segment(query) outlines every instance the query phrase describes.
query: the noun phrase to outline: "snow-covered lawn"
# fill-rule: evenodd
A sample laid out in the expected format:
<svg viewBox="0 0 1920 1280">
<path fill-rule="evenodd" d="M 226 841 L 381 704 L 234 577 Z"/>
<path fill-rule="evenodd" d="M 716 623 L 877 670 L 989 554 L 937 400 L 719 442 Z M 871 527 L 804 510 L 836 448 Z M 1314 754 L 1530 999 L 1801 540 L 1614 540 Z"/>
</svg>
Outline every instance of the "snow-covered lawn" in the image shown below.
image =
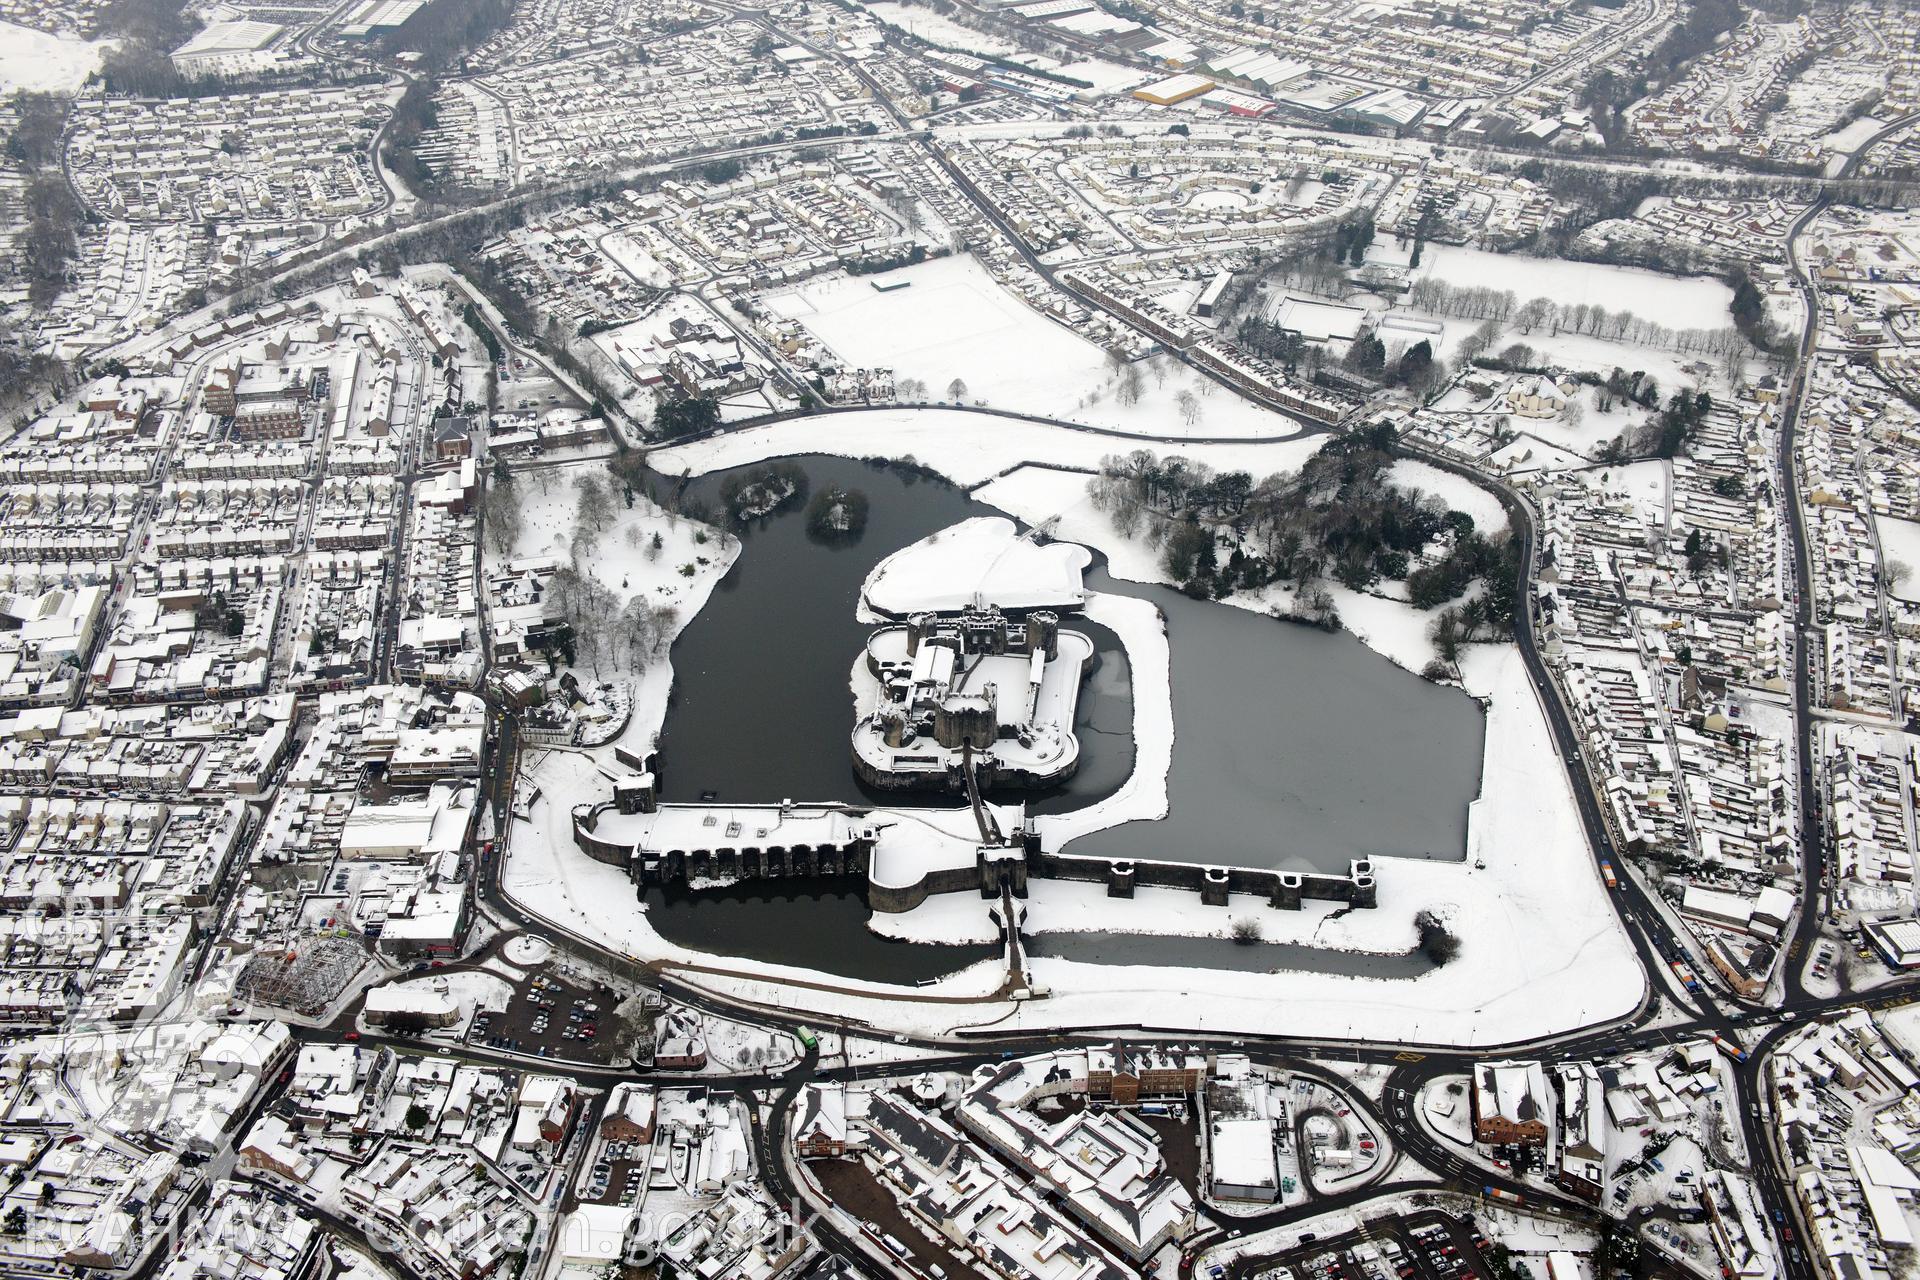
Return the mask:
<svg viewBox="0 0 1920 1280">
<path fill-rule="evenodd" d="M 1462 477 L 1427 463 L 1411 459 L 1401 459 L 1391 464 L 1387 477 L 1393 484 L 1440 497 L 1451 509 L 1460 511 L 1472 517 L 1478 530 L 1490 533 L 1504 527 L 1507 521 L 1506 512 L 1494 493 Z"/>
<path fill-rule="evenodd" d="M 1438 245 L 1425 248 L 1416 278 L 1438 278 L 1459 286 L 1510 289 L 1521 304 L 1535 297 L 1547 297 L 1563 308 L 1594 304 L 1615 312 L 1625 310 L 1671 329 L 1718 328 L 1730 325 L 1731 289 L 1711 277 L 1675 277 L 1639 268 L 1493 252 L 1452 245 Z"/>
<path fill-rule="evenodd" d="M 1085 548 L 1069 543 L 1039 544 L 1019 536 L 1013 521 L 998 517 L 979 517 L 938 532 L 886 557 L 868 574 L 862 599 L 875 609 L 897 618 L 921 611 L 954 612 L 986 599 L 1006 609 L 1077 608 L 1085 598 L 1081 575 L 1090 558 Z"/>
<path fill-rule="evenodd" d="M 668 475 L 701 474 L 791 455 L 818 454 L 851 457 L 912 458 L 960 485 L 969 487 L 1025 464 L 1093 469 L 1104 456 L 1146 447 L 1163 456 L 1178 454 L 1221 470 L 1246 470 L 1256 478 L 1295 469 L 1326 442 L 1323 436 L 1311 435 L 1283 441 L 1193 445 L 1177 441 L 1145 441 L 965 410 L 893 408 L 795 418 L 656 451 L 649 458 L 655 468 Z"/>
<path fill-rule="evenodd" d="M 56 35 L 8 22 L 0 22 L 0 91 L 10 95 L 16 91 L 66 93 L 75 91 L 100 68 L 103 42 L 83 40 L 71 35 Z"/>
<path fill-rule="evenodd" d="M 1920 523 L 1885 515 L 1876 515 L 1876 527 L 1884 563 L 1904 567 L 1908 572 L 1897 577 L 1890 589 L 1892 595 L 1906 601 L 1920 600 Z M 1898 568 L 1893 568 L 1893 574 L 1899 574 Z"/>
<path fill-rule="evenodd" d="M 552 556 L 568 562 L 574 538 L 579 479 L 594 476 L 611 483 L 615 520 L 580 560 L 579 570 L 615 592 L 623 605 L 636 596 L 676 611 L 668 633 L 661 636 L 658 656 L 636 672 L 610 666 L 598 672 L 579 671 L 580 679 L 626 677 L 635 685 L 634 710 L 620 743 L 643 751 L 649 748 L 663 721 L 672 678 L 668 654 L 672 641 L 697 612 L 739 554 L 739 540 L 707 526 L 666 512 L 636 493 L 632 508 L 626 506 L 621 486 L 599 461 L 590 461 L 532 470 L 515 476 L 523 524 L 512 559 Z M 488 554 L 488 569 L 497 568 L 501 558 Z M 650 544 L 657 534 L 662 544 L 656 553 Z"/>
<path fill-rule="evenodd" d="M 1283 436 L 1298 431 L 1298 424 L 1230 393 L 1178 363 L 1165 361 L 1163 378 L 1142 361 L 1140 398 L 1132 406 L 1119 403 L 1115 373 L 1104 350 L 1037 312 L 1000 286 L 971 255 L 954 255 L 876 276 L 822 278 L 778 299 L 780 313 L 796 319 L 850 366 L 892 368 L 896 377 L 921 379 L 930 398 L 945 399 L 955 377 L 965 382 L 963 401 L 1158 437 Z M 1176 398 L 1184 389 L 1198 397 L 1201 418 L 1190 428 L 1184 421 Z M 883 294 L 875 285 L 909 284 Z"/>
<path fill-rule="evenodd" d="M 704 1014 L 700 1019 L 709 1055 L 709 1071 L 716 1073 L 731 1073 L 749 1069 L 772 1071 L 784 1069 L 800 1059 L 798 1044 L 790 1033 Z"/>
</svg>

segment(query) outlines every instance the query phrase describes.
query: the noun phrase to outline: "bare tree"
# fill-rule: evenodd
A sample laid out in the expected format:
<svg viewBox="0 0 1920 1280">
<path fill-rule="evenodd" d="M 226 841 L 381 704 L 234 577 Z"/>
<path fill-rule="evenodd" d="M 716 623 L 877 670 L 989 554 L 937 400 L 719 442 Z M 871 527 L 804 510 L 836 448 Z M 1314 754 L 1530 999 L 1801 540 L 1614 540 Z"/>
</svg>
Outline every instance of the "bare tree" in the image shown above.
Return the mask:
<svg viewBox="0 0 1920 1280">
<path fill-rule="evenodd" d="M 1184 424 L 1191 429 L 1201 418 L 1201 407 L 1197 398 L 1191 390 L 1183 388 L 1177 394 L 1175 400 Z"/>
<path fill-rule="evenodd" d="M 669 604 L 661 604 L 652 607 L 654 630 L 653 646 L 657 655 L 676 635 L 680 625 L 680 612 L 677 606 Z"/>
<path fill-rule="evenodd" d="M 611 492 L 601 475 L 589 473 L 579 478 L 575 484 L 577 498 L 576 525 L 597 534 L 604 532 L 615 520 L 616 514 Z"/>
<path fill-rule="evenodd" d="M 630 667 L 636 671 L 645 666 L 657 653 L 658 632 L 653 609 L 644 596 L 636 594 L 628 600 L 620 616 L 618 627 L 619 639 L 626 652 Z"/>
<path fill-rule="evenodd" d="M 958 404 L 967 395 L 968 389 L 967 385 L 963 379 L 957 376 L 950 381 L 947 387 L 947 396 Z"/>
</svg>

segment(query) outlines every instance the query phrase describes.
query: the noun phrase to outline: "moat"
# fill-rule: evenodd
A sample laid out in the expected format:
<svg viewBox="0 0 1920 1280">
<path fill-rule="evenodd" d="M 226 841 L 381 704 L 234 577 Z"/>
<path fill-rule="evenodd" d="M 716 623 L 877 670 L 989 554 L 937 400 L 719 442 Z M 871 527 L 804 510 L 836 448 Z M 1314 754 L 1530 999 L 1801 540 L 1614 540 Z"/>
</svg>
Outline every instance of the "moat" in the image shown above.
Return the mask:
<svg viewBox="0 0 1920 1280">
<path fill-rule="evenodd" d="M 1070 852 L 1285 869 L 1343 871 L 1355 857 L 1463 857 L 1468 806 L 1478 792 L 1484 725 L 1482 708 L 1459 691 L 1426 683 L 1344 634 L 1329 634 L 1156 587 L 1115 581 L 1098 566 L 1086 576 L 1089 589 L 1150 600 L 1168 620 L 1176 737 L 1165 821 L 1129 823 L 1074 841 Z M 829 801 L 947 806 L 953 795 L 872 791 L 860 784 L 846 749 L 855 720 L 847 670 L 873 629 L 856 615 L 861 588 L 874 563 L 909 543 L 971 517 L 1000 514 L 940 480 L 850 459 L 799 458 L 814 490 L 831 484 L 862 490 L 870 500 L 868 523 L 857 541 L 812 538 L 797 506 L 741 526 L 742 555 L 674 647 L 675 687 L 660 742 L 662 798 L 669 801 Z M 1053 789 L 1017 794 L 1038 814 L 1079 808 L 1112 794 L 1133 768 L 1131 682 L 1120 643 L 1105 629 L 1077 618 L 1072 624 L 1095 639 L 1096 660 L 1074 717 L 1082 755 L 1075 776 Z M 719 492 L 732 472 L 718 472 L 690 483 L 682 501 L 720 511 Z"/>
<path fill-rule="evenodd" d="M 1067 853 L 1291 870 L 1344 872 L 1355 857 L 1463 857 L 1468 807 L 1478 790 L 1485 719 L 1479 704 L 1456 690 L 1430 685 L 1355 640 L 1110 577 L 1097 557 L 1085 580 L 1088 590 L 1149 600 L 1168 622 L 1175 735 L 1166 820 L 1128 822 L 1075 840 Z M 674 646 L 675 686 L 659 744 L 661 799 L 670 802 L 821 802 L 935 808 L 965 803 L 949 791 L 878 791 L 861 783 L 846 745 L 856 720 L 848 663 L 874 631 L 858 612 L 862 588 L 873 565 L 906 545 L 972 517 L 1001 515 L 946 482 L 900 467 L 811 455 L 795 460 L 810 485 L 857 489 L 869 497 L 866 526 L 858 538 L 822 539 L 810 533 L 798 503 L 730 527 L 743 538 L 740 558 Z M 809 884 L 756 881 L 723 888 L 650 887 L 644 894 L 661 935 L 691 948 L 884 982 L 920 983 L 999 956 L 998 947 L 922 945 L 884 939 L 866 931 L 866 887 L 844 877 Z M 1038 814 L 1070 812 L 1114 794 L 1134 768 L 1132 680 L 1124 647 L 1110 630 L 1075 614 L 1070 624 L 1093 640 L 1095 651 L 1073 718 L 1081 757 L 1072 778 L 1050 788 L 999 793 Z M 1107 964 L 1151 963 L 1240 970 L 1292 969 L 1411 978 L 1427 966 L 1417 958 L 1361 955 L 1282 945 L 1237 946 L 1226 939 L 1045 933 L 1029 940 L 1032 954 Z M 684 487 L 682 507 L 725 522 L 721 489 L 751 467 L 704 476 Z"/>
</svg>

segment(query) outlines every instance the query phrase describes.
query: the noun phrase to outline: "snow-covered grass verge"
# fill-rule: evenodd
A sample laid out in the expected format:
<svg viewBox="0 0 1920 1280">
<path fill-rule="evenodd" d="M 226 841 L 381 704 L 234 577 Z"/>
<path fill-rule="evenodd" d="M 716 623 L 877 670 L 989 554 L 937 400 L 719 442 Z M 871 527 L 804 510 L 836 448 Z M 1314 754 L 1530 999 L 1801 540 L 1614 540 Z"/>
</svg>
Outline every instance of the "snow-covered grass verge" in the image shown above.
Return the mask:
<svg viewBox="0 0 1920 1280">
<path fill-rule="evenodd" d="M 968 488 L 1024 464 L 1095 469 L 1104 455 L 1148 447 L 1163 454 L 1177 453 L 1220 470 L 1246 470 L 1257 478 L 1296 468 L 1322 445 L 1326 437 L 1311 435 L 1281 441 L 1210 444 L 1144 440 L 1063 424 L 1048 424 L 968 410 L 892 408 L 801 417 L 654 451 L 649 463 L 667 475 L 702 474 L 792 455 L 819 454 L 857 458 L 912 459 Z"/>
</svg>

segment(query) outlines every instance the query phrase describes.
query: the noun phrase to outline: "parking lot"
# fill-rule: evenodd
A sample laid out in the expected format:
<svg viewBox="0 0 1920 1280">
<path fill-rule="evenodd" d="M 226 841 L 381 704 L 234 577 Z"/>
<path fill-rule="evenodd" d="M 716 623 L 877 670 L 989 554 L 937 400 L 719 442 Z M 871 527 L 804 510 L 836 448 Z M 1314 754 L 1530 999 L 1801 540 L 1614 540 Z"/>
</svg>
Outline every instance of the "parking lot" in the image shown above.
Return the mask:
<svg viewBox="0 0 1920 1280">
<path fill-rule="evenodd" d="M 579 1187 L 579 1201 L 583 1203 L 601 1203 L 632 1207 L 646 1190 L 653 1147 L 645 1142 L 608 1142 L 599 1149 L 593 1164 L 583 1175 Z"/>
<path fill-rule="evenodd" d="M 1481 1252 L 1489 1245 L 1470 1223 L 1433 1210 L 1392 1221 L 1375 1222 L 1331 1241 L 1312 1241 L 1283 1254 L 1239 1261 L 1231 1271 L 1220 1267 L 1221 1275 L 1237 1280 L 1490 1280 L 1492 1274 Z"/>
<path fill-rule="evenodd" d="M 481 1012 L 468 1032 L 469 1044 L 594 1064 L 610 1064 L 616 1055 L 610 1015 L 616 994 L 601 986 L 587 986 L 537 972 L 517 986 L 506 1010 Z"/>
</svg>

